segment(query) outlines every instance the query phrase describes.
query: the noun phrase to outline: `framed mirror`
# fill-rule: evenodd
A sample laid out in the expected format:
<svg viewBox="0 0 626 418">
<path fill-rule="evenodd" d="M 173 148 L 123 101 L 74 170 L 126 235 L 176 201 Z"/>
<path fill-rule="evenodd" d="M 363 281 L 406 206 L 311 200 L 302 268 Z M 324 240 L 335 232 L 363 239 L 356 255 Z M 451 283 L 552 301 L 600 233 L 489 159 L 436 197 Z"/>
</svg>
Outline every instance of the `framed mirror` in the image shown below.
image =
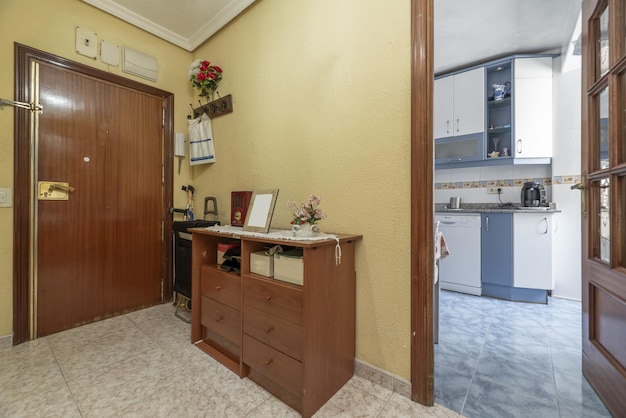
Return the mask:
<svg viewBox="0 0 626 418">
<path fill-rule="evenodd" d="M 268 190 L 254 191 L 251 198 L 246 217 L 243 229 L 244 231 L 248 231 L 264 233 L 268 233 L 270 226 L 279 190 L 277 188 L 272 190 Z"/>
</svg>

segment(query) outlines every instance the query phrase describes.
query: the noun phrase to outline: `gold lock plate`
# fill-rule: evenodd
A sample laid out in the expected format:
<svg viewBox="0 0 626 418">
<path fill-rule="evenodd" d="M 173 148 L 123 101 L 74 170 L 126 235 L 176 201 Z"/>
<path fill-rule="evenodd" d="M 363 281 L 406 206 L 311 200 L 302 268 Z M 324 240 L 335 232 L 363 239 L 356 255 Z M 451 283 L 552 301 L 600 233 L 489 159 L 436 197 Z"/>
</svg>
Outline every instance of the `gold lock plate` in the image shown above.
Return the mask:
<svg viewBox="0 0 626 418">
<path fill-rule="evenodd" d="M 42 181 L 38 181 L 38 200 L 69 200 L 69 192 L 75 190 L 74 187 L 69 186 L 69 184 L 64 182 Z"/>
</svg>

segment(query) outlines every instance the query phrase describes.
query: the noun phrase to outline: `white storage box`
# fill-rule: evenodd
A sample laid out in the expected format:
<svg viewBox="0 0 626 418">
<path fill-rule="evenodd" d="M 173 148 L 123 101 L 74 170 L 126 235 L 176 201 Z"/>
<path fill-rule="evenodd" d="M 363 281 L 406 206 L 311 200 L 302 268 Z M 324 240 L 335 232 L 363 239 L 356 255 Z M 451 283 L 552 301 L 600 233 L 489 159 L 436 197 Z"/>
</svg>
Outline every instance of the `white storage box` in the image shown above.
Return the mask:
<svg viewBox="0 0 626 418">
<path fill-rule="evenodd" d="M 274 255 L 267 255 L 263 252 L 255 252 L 250 254 L 250 272 L 268 277 L 274 277 Z"/>
<path fill-rule="evenodd" d="M 276 253 L 274 256 L 274 278 L 283 281 L 299 285 L 303 285 L 303 260 L 302 251 L 293 251 L 295 252 Z"/>
</svg>

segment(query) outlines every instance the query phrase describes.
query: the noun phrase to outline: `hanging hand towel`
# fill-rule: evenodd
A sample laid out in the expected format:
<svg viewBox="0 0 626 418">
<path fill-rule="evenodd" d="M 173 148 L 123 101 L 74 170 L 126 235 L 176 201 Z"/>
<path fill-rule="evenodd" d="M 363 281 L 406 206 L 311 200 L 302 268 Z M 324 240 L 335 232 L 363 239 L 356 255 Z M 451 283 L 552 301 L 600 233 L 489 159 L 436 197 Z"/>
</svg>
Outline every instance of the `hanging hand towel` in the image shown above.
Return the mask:
<svg viewBox="0 0 626 418">
<path fill-rule="evenodd" d="M 215 162 L 215 154 L 211 122 L 210 118 L 204 113 L 198 118 L 189 120 L 189 146 L 190 166 Z"/>
</svg>

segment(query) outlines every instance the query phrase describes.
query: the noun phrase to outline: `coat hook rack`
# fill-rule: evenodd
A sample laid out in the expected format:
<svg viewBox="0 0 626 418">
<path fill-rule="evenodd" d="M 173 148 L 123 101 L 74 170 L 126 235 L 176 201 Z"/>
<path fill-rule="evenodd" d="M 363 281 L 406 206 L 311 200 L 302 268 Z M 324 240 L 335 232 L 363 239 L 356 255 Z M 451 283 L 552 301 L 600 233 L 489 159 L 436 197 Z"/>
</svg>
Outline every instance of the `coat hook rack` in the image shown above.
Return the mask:
<svg viewBox="0 0 626 418">
<path fill-rule="evenodd" d="M 201 113 L 206 113 L 210 118 L 214 118 L 228 113 L 232 113 L 233 111 L 232 95 L 221 97 L 218 92 L 218 99 L 210 102 L 204 105 L 203 106 L 199 100 L 199 107 L 193 109 L 193 117 L 197 118 L 203 114 Z"/>
</svg>

